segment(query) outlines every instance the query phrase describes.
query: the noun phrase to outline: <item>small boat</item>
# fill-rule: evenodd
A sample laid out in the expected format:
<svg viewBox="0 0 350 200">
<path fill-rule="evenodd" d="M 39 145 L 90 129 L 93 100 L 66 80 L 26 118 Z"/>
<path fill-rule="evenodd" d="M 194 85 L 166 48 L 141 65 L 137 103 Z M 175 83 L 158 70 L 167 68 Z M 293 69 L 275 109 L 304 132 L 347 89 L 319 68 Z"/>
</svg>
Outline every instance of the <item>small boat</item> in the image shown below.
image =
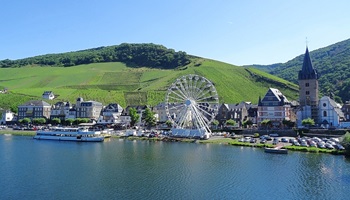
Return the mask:
<svg viewBox="0 0 350 200">
<path fill-rule="evenodd" d="M 67 141 L 71 141 L 92 142 L 99 142 L 104 141 L 104 136 L 98 131 L 89 131 L 88 129 L 82 128 L 64 128 L 58 127 L 60 128 L 54 128 L 47 130 L 40 130 L 36 131 L 36 135 L 32 138 L 39 140 L 52 140 Z"/>
<path fill-rule="evenodd" d="M 272 148 L 265 147 L 264 151 L 267 153 L 273 153 L 282 154 L 286 154 L 288 153 L 288 149 L 282 149 L 282 147 L 278 147 Z"/>
</svg>

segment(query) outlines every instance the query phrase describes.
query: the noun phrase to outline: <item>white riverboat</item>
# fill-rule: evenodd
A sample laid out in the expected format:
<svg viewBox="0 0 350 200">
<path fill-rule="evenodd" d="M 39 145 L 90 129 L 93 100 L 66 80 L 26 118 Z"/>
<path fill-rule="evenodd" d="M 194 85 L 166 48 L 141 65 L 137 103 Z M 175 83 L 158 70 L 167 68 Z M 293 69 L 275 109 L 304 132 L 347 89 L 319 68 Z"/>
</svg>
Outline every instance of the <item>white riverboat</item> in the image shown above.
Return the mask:
<svg viewBox="0 0 350 200">
<path fill-rule="evenodd" d="M 52 140 L 67 141 L 71 141 L 92 142 L 99 142 L 104 141 L 104 136 L 98 131 L 89 131 L 88 129 L 82 128 L 64 128 L 60 127 L 58 128 L 54 128 L 47 130 L 40 130 L 36 131 L 36 136 L 35 134 L 34 139 L 43 140 Z"/>
</svg>

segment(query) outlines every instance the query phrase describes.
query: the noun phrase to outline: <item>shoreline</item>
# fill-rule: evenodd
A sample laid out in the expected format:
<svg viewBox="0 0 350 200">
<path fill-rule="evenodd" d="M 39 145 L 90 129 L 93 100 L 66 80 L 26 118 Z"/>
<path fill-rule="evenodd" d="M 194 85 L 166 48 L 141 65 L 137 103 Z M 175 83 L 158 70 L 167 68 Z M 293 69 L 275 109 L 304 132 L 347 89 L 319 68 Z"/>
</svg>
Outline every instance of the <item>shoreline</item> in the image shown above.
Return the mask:
<svg viewBox="0 0 350 200">
<path fill-rule="evenodd" d="M 239 142 L 238 139 L 228 138 L 223 137 L 221 138 L 214 138 L 206 140 L 202 140 L 185 138 L 175 138 L 165 137 L 161 138 L 157 137 L 148 138 L 150 137 L 124 136 L 118 136 L 112 135 L 111 138 L 118 138 L 126 140 L 145 140 L 152 141 L 175 142 L 182 142 L 202 144 L 218 144 L 225 145 L 240 146 L 256 148 L 266 148 L 264 147 L 272 148 L 276 146 L 276 145 L 269 144 L 251 143 Z M 345 155 L 345 150 L 342 151 L 334 149 L 333 150 L 327 149 L 322 149 L 314 147 L 302 147 L 290 145 L 287 145 L 283 147 L 291 151 L 295 151 L 315 153 L 326 153 L 336 155 Z M 0 130 L 0 135 L 10 134 L 16 136 L 35 136 L 35 131 L 15 130 Z"/>
</svg>

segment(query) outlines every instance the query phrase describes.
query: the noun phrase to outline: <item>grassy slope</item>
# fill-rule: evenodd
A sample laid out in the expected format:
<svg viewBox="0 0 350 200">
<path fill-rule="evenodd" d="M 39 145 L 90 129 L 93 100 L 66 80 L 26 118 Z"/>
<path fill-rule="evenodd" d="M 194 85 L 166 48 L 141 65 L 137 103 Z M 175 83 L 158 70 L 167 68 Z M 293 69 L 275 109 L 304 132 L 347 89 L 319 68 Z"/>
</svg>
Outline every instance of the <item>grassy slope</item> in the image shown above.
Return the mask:
<svg viewBox="0 0 350 200">
<path fill-rule="evenodd" d="M 57 101 L 68 100 L 74 103 L 76 98 L 80 96 L 87 100 L 93 100 L 101 102 L 105 104 L 116 102 L 124 106 L 137 103 L 146 103 L 150 105 L 155 105 L 164 100 L 166 90 L 178 77 L 188 74 L 197 74 L 205 77 L 213 82 L 219 94 L 220 102 L 231 103 L 237 103 L 241 101 L 251 101 L 256 104 L 259 96 L 263 96 L 269 87 L 273 87 L 278 88 L 291 99 L 295 99 L 297 92 L 292 88 L 297 88 L 295 85 L 267 74 L 254 70 L 249 73 L 247 69 L 216 61 L 211 60 L 199 59 L 195 63 L 201 63 L 200 67 L 192 64 L 182 69 L 176 70 L 166 70 L 143 68 L 129 68 L 121 63 L 102 63 L 76 66 L 67 68 L 49 67 L 0 68 L 0 88 L 5 87 L 9 89 L 10 94 L 0 94 L 0 107 L 7 108 L 10 104 L 15 105 L 21 104 L 31 99 L 39 100 L 44 90 L 49 90 L 60 96 L 54 101 L 45 100 L 50 103 Z M 252 73 L 272 81 L 256 81 L 256 76 L 252 76 Z M 289 86 L 281 89 L 279 87 L 285 85 Z"/>
</svg>

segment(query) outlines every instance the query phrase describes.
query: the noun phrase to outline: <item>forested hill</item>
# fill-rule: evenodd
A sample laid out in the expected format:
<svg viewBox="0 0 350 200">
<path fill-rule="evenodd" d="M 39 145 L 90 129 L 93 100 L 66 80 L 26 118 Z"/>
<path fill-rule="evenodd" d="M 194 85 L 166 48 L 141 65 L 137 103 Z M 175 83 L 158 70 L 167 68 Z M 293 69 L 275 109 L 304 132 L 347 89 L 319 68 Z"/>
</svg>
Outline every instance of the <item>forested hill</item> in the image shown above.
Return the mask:
<svg viewBox="0 0 350 200">
<path fill-rule="evenodd" d="M 332 91 L 336 96 L 340 97 L 343 102 L 350 100 L 350 39 L 344 41 L 319 49 L 310 52 L 311 60 L 312 58 L 313 65 L 318 71 L 320 75 L 319 83 L 321 95 L 329 95 Z M 281 63 L 270 65 L 254 65 L 255 68 L 265 71 L 269 73 L 277 76 L 284 79 L 297 84 L 298 71 L 301 70 L 304 56 L 304 51 L 303 54 L 285 63 Z M 339 98 L 335 99 L 339 101 Z"/>
<path fill-rule="evenodd" d="M 38 66 L 60 66 L 67 67 L 84 64 L 108 62 L 121 62 L 125 63 L 129 66 L 136 67 L 143 67 L 167 69 L 173 69 L 180 66 L 184 66 L 190 63 L 190 56 L 183 51 L 175 52 L 175 50 L 167 48 L 163 46 L 150 43 L 148 44 L 134 44 L 122 43 L 124 44 L 90 49 L 79 51 L 55 54 L 50 54 L 26 58 L 25 59 L 11 60 L 8 59 L 0 61 L 0 68 L 8 68 L 21 67 L 31 65 Z"/>
</svg>

